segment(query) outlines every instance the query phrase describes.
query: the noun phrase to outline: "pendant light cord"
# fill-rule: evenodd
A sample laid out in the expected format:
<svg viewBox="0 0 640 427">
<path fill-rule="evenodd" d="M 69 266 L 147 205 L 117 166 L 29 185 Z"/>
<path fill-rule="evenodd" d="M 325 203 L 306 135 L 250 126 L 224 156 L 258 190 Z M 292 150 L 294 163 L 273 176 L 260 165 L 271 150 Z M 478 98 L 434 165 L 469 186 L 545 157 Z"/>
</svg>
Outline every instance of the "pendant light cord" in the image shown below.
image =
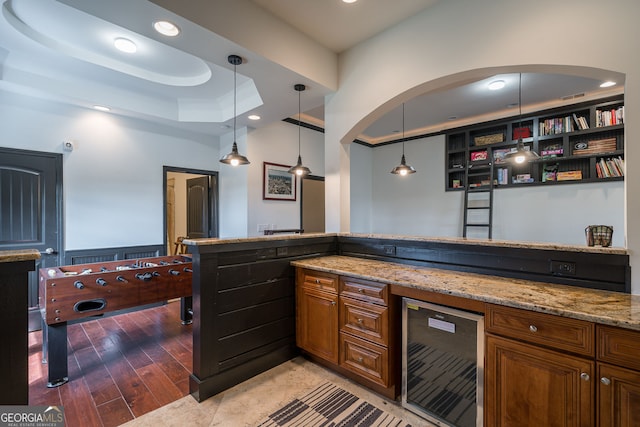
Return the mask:
<svg viewBox="0 0 640 427">
<path fill-rule="evenodd" d="M 402 106 L 402 152 L 404 158 L 405 152 L 405 107 L 405 103 L 403 103 Z"/>
<path fill-rule="evenodd" d="M 298 140 L 299 144 L 299 157 L 301 154 L 301 91 L 298 91 L 299 97 L 298 108 L 299 106 L 298 121 L 298 132 L 299 136 Z"/>
<path fill-rule="evenodd" d="M 519 104 L 518 102 L 519 108 L 519 127 L 522 127 L 522 73 L 520 73 L 519 76 Z"/>
<path fill-rule="evenodd" d="M 234 61 L 234 116 L 233 123 L 234 135 L 233 142 L 236 143 L 236 120 L 237 112 L 236 114 L 237 108 L 237 74 L 236 67 L 237 69 L 237 65 Z"/>
</svg>

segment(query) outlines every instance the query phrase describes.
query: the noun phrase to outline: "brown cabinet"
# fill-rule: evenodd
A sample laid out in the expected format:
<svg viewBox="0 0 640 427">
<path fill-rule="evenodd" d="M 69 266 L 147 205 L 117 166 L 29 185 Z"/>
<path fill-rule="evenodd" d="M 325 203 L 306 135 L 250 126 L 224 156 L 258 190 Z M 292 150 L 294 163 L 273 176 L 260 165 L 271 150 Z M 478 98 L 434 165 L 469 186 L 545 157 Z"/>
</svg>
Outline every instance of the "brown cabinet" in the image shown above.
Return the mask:
<svg viewBox="0 0 640 427">
<path fill-rule="evenodd" d="M 338 363 L 339 352 L 338 323 L 338 276 L 326 273 L 298 269 L 297 284 L 297 304 L 296 339 L 299 347 L 314 355 L 333 363 Z"/>
<path fill-rule="evenodd" d="M 527 311 L 488 305 L 486 322 L 485 425 L 498 427 L 503 426 L 574 426 L 587 427 L 595 425 L 595 388 L 592 381 L 595 373 L 593 323 Z"/>
<path fill-rule="evenodd" d="M 338 371 L 391 398 L 396 396 L 394 365 L 395 360 L 391 337 L 394 309 L 389 303 L 389 289 L 385 284 L 306 269 L 297 268 L 297 345 L 306 352 L 321 359 Z"/>
<path fill-rule="evenodd" d="M 627 330 L 608 326 L 598 325 L 597 331 L 598 337 L 598 350 L 597 354 L 598 364 L 598 427 L 630 427 L 640 425 L 640 332 Z"/>
<path fill-rule="evenodd" d="M 390 363 L 394 360 L 389 351 L 389 329 L 390 321 L 388 301 L 388 286 L 381 283 L 341 276 L 339 284 L 339 296 L 340 308 L 339 312 L 340 334 L 340 366 L 384 387 L 392 386 L 392 367 Z"/>
</svg>

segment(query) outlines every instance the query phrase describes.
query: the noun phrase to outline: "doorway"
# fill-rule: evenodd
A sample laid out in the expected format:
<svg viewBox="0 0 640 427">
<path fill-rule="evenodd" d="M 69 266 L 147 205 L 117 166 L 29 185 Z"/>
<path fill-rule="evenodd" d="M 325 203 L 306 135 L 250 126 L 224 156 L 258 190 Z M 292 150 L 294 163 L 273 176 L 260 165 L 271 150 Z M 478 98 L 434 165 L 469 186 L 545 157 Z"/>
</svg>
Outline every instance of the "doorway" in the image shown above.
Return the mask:
<svg viewBox="0 0 640 427">
<path fill-rule="evenodd" d="M 62 154 L 0 148 L 0 250 L 37 249 L 41 254 L 41 258 L 36 260 L 35 271 L 29 273 L 28 307 L 29 313 L 29 331 L 39 330 L 41 326 L 41 318 L 38 301 L 38 269 L 52 267 L 60 265 L 63 253 L 62 238 L 63 234 L 62 213 L 63 200 L 62 189 Z"/>
<path fill-rule="evenodd" d="M 325 233 L 325 186 L 324 177 L 310 175 L 301 179 L 300 197 L 301 201 L 300 205 L 301 213 L 300 227 L 306 233 Z"/>
<path fill-rule="evenodd" d="M 218 172 L 164 166 L 164 224 L 165 236 L 164 241 L 167 254 L 183 254 L 186 248 L 181 242 L 186 238 L 195 238 L 218 237 L 219 233 L 218 216 Z"/>
</svg>

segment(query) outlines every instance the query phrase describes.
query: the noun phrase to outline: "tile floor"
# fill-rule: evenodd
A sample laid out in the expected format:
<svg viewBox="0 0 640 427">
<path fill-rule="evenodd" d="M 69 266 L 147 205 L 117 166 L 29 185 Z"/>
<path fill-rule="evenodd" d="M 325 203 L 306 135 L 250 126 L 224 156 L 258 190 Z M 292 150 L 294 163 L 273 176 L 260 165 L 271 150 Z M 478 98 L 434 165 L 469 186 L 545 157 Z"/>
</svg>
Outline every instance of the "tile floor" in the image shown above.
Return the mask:
<svg viewBox="0 0 640 427">
<path fill-rule="evenodd" d="M 246 427 L 255 426 L 271 413 L 325 381 L 330 381 L 355 395 L 417 427 L 428 427 L 434 425 L 406 410 L 397 402 L 390 401 L 326 369 L 308 361 L 302 357 L 297 357 L 200 403 L 190 396 L 185 397 L 124 424 L 127 427 L 167 426 L 214 427 Z"/>
</svg>

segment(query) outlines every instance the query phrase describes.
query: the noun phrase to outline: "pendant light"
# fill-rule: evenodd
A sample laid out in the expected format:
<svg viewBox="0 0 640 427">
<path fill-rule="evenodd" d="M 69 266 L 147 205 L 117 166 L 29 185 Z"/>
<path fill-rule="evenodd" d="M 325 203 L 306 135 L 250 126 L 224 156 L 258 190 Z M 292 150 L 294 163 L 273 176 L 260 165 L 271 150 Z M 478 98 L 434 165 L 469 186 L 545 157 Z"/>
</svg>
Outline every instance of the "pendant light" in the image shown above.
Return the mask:
<svg viewBox="0 0 640 427">
<path fill-rule="evenodd" d="M 250 163 L 247 158 L 239 153 L 236 141 L 236 124 L 237 92 L 237 76 L 236 67 L 243 62 L 242 57 L 235 55 L 228 55 L 228 62 L 234 65 L 234 106 L 233 129 L 234 134 L 233 139 L 232 151 L 220 159 L 220 163 L 229 164 L 232 166 L 245 165 Z"/>
<path fill-rule="evenodd" d="M 525 150 L 523 141 L 521 136 L 519 137 L 517 143 L 516 150 L 508 153 L 504 156 L 505 160 L 518 164 L 522 164 L 526 161 L 531 161 L 539 158 L 538 154 L 532 150 Z M 518 103 L 519 109 L 519 127 L 522 127 L 522 72 L 519 75 L 519 99 Z"/>
<path fill-rule="evenodd" d="M 298 111 L 299 109 L 298 118 L 298 143 L 299 153 L 296 166 L 291 167 L 287 172 L 293 174 L 300 176 L 305 176 L 311 173 L 310 169 L 303 165 L 302 163 L 300 151 L 301 137 L 301 105 L 300 101 L 301 97 L 301 92 L 305 90 L 306 86 L 302 84 L 295 84 L 294 88 L 298 93 Z"/>
<path fill-rule="evenodd" d="M 404 151 L 405 145 L 404 137 L 405 131 L 405 105 L 403 102 L 402 107 L 402 156 L 400 165 L 393 168 L 391 172 L 393 174 L 404 176 L 406 175 L 415 173 L 417 171 L 411 166 L 406 164 L 405 155 Z"/>
</svg>

